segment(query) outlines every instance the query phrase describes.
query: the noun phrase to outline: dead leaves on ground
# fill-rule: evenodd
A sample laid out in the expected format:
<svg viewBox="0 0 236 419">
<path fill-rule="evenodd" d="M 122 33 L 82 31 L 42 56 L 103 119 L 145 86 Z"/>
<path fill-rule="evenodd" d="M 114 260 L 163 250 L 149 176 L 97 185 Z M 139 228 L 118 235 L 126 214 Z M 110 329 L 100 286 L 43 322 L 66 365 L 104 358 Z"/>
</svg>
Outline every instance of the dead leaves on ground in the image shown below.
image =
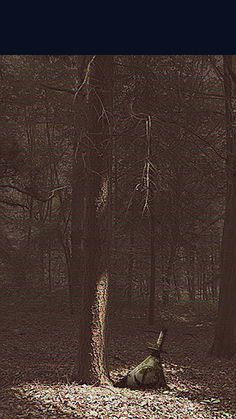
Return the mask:
<svg viewBox="0 0 236 419">
<path fill-rule="evenodd" d="M 76 354 L 76 341 L 73 330 L 73 324 L 69 317 L 62 319 L 62 314 L 52 316 L 44 315 L 19 317 L 19 324 L 11 324 L 9 318 L 1 336 L 3 344 L 0 350 L 1 361 L 0 374 L 2 385 L 0 396 L 0 419 L 84 419 L 88 418 L 107 419 L 219 419 L 227 418 L 236 419 L 235 359 L 230 361 L 220 361 L 206 356 L 210 343 L 212 326 L 195 327 L 193 323 L 176 323 L 169 327 L 169 334 L 166 346 L 167 353 L 163 360 L 166 377 L 170 388 L 164 391 L 140 391 L 110 387 L 81 386 L 69 382 L 70 373 Z M 113 324 L 113 336 L 109 352 L 112 378 L 116 379 L 145 357 L 147 341 L 153 340 L 155 333 L 146 330 L 145 322 L 133 319 L 129 322 L 122 322 L 123 326 Z M 24 332 L 19 335 L 13 332 L 15 328 Z"/>
</svg>

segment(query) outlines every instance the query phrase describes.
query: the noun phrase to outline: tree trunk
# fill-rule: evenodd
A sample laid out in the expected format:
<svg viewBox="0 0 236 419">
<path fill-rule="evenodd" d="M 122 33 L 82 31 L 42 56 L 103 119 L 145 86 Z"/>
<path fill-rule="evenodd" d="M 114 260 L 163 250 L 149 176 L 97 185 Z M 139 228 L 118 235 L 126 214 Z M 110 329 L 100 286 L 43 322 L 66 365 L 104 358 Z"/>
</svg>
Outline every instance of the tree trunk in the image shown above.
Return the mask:
<svg viewBox="0 0 236 419">
<path fill-rule="evenodd" d="M 151 194 L 150 211 L 150 275 L 149 296 L 148 317 L 148 323 L 149 325 L 153 325 L 155 320 L 155 308 L 156 300 L 155 296 L 156 286 L 156 261 L 155 240 L 155 222 L 154 205 L 153 198 L 154 200 L 153 194 Z"/>
<path fill-rule="evenodd" d="M 171 245 L 170 255 L 169 259 L 166 273 L 165 278 L 165 282 L 164 282 L 162 299 L 165 306 L 169 304 L 170 297 L 171 283 L 171 278 L 173 270 L 173 265 L 175 260 L 177 247 L 177 241 L 175 240 L 174 239 Z"/>
<path fill-rule="evenodd" d="M 236 313 L 236 227 L 236 180 L 234 164 L 235 158 L 235 151 L 234 135 L 232 125 L 232 117 L 231 98 L 232 86 L 230 74 L 232 70 L 232 56 L 224 56 L 224 76 L 225 98 L 225 105 L 227 153 L 227 172 L 228 178 L 225 220 L 222 240 L 221 257 L 221 276 L 217 323 L 216 324 L 214 341 L 210 352 L 218 357 L 230 357 L 234 354 L 236 349 L 235 344 L 235 329 L 236 323 L 235 319 Z"/>
<path fill-rule="evenodd" d="M 134 226 L 132 225 L 130 226 L 129 237 L 129 251 L 128 268 L 128 272 L 127 291 L 127 298 L 129 306 L 129 308 L 132 304 L 133 289 L 134 271 L 135 262 L 134 249 Z"/>
<path fill-rule="evenodd" d="M 236 323 L 235 319 L 236 313 L 236 263 L 235 259 L 236 249 L 236 221 L 235 217 L 236 211 L 236 178 L 234 181 L 233 196 L 229 204 L 230 204 L 226 213 L 223 237 L 222 242 L 222 272 L 220 286 L 220 291 L 218 309 L 218 316 L 215 331 L 215 335 L 213 345 L 211 349 L 211 353 L 219 357 L 231 357 L 235 352 L 235 329 Z"/>
<path fill-rule="evenodd" d="M 147 122 L 147 139 L 148 143 L 147 158 L 147 162 L 149 169 L 149 173 L 147 170 L 147 193 L 149 193 L 149 211 L 150 233 L 150 271 L 149 294 L 148 317 L 148 324 L 153 325 L 155 321 L 156 309 L 156 221 L 155 204 L 155 200 L 153 174 L 151 169 L 151 165 L 153 157 L 153 141 L 151 133 L 151 117 L 148 117 Z"/>
<path fill-rule="evenodd" d="M 73 176 L 72 221 L 72 282 L 74 311 L 78 321 L 78 344 L 79 348 L 77 361 L 74 371 L 74 378 L 81 383 L 94 383 L 99 384 L 109 382 L 106 359 L 107 329 L 107 313 L 109 274 L 109 240 L 110 236 L 109 207 L 110 182 L 109 175 L 109 164 L 111 140 L 111 130 L 112 88 L 111 84 L 113 56 L 96 56 L 87 68 L 89 93 L 87 97 L 88 121 L 87 135 L 81 136 L 80 141 L 76 148 Z"/>
</svg>

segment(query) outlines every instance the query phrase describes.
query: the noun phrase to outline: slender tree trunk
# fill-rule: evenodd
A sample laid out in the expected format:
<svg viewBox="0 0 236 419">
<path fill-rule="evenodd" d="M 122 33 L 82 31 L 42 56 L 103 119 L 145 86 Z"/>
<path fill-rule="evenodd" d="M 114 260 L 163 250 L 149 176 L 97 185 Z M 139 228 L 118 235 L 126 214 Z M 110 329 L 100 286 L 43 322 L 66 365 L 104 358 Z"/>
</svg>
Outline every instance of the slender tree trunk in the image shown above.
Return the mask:
<svg viewBox="0 0 236 419">
<path fill-rule="evenodd" d="M 132 304 L 133 288 L 134 268 L 135 261 L 134 260 L 134 227 L 135 226 L 131 225 L 129 233 L 129 250 L 128 269 L 128 275 L 127 290 L 127 294 L 128 304 L 130 305 Z"/>
<path fill-rule="evenodd" d="M 177 242 L 174 240 L 171 245 L 170 255 L 168 263 L 167 270 L 165 276 L 165 280 L 162 299 L 163 300 L 163 304 L 165 305 L 169 304 L 170 295 L 171 279 L 171 275 L 173 270 L 173 266 L 175 259 L 177 247 Z"/>
<path fill-rule="evenodd" d="M 30 187 L 33 188 L 33 179 L 32 172 L 34 161 L 33 163 L 34 158 L 35 148 L 35 143 L 31 125 L 30 126 L 29 113 L 27 107 L 25 109 L 25 115 L 26 133 L 30 155 Z M 30 251 L 30 246 L 32 230 L 32 224 L 34 212 L 34 200 L 32 196 L 30 196 L 29 199 L 29 222 L 27 236 L 27 253 L 31 252 Z"/>
<path fill-rule="evenodd" d="M 236 224 L 236 186 L 235 163 L 235 153 L 236 155 L 234 135 L 232 125 L 232 105 L 231 101 L 232 85 L 230 74 L 232 71 L 232 56 L 224 56 L 224 72 L 225 104 L 226 133 L 227 161 L 227 174 L 228 178 L 225 220 L 222 240 L 221 257 L 221 276 L 217 323 L 216 324 L 214 341 L 210 352 L 218 357 L 231 357 L 236 351 L 235 341 L 236 313 Z"/>
<path fill-rule="evenodd" d="M 49 236 L 48 249 L 48 280 L 49 292 L 50 296 L 51 296 L 53 289 L 52 272 L 52 255 L 51 244 L 51 240 Z M 49 203 L 49 216 L 48 221 L 51 222 L 52 214 L 52 199 Z"/>
<path fill-rule="evenodd" d="M 71 314 L 73 314 L 73 303 L 71 275 L 71 261 L 70 246 L 66 237 L 66 230 L 67 230 L 71 215 L 70 210 L 68 215 L 66 211 L 63 206 L 63 196 L 62 191 L 58 190 L 58 196 L 60 201 L 61 209 L 61 216 L 64 224 L 63 227 L 63 231 L 61 235 L 61 242 L 65 258 L 66 266 L 67 270 L 68 286 L 69 299 L 70 309 Z M 59 178 L 57 165 L 55 161 L 54 150 L 54 146 L 55 122 L 55 120 L 53 124 L 52 130 L 51 134 L 48 120 L 48 112 L 49 106 L 47 96 L 46 97 L 46 112 L 47 116 L 46 125 L 46 131 L 48 144 L 49 148 L 50 166 L 50 171 L 49 175 L 50 181 L 50 187 L 54 187 L 53 183 L 54 179 L 58 188 L 60 186 L 60 182 Z M 47 210 L 45 214 L 45 221 L 48 214 L 51 219 L 51 207 L 49 202 L 47 206 Z M 50 255 L 51 253 L 51 244 L 50 246 Z M 74 192 L 76 188 L 74 188 L 73 191 Z"/>
<path fill-rule="evenodd" d="M 96 56 L 87 68 L 89 84 L 89 92 L 87 105 L 88 111 L 88 131 L 85 137 L 81 135 L 80 142 L 76 147 L 73 175 L 72 220 L 72 279 L 74 311 L 78 321 L 78 357 L 74 372 L 74 378 L 81 383 L 94 383 L 98 384 L 109 382 L 106 357 L 107 341 L 107 314 L 109 275 L 109 245 L 110 231 L 109 196 L 110 192 L 109 163 L 111 140 L 112 85 L 111 87 L 113 56 Z"/>
<path fill-rule="evenodd" d="M 194 302 L 196 298 L 196 288 L 195 279 L 194 260 L 194 252 L 193 250 L 189 250 L 186 255 L 187 257 L 186 264 L 187 262 L 187 284 L 189 299 L 192 302 Z"/>
<path fill-rule="evenodd" d="M 149 296 L 148 317 L 148 323 L 149 325 L 153 325 L 155 320 L 155 308 L 156 300 L 155 296 L 156 288 L 156 260 L 155 239 L 155 222 L 154 205 L 154 201 L 149 204 L 151 205 L 150 212 L 150 277 Z M 151 196 L 151 200 L 154 200 L 153 196 Z"/>
<path fill-rule="evenodd" d="M 179 285 L 174 271 L 173 272 L 173 279 L 175 288 L 176 298 L 178 302 L 181 300 L 181 293 Z"/>
<path fill-rule="evenodd" d="M 30 200 L 29 205 L 29 223 L 27 235 L 27 251 L 29 254 L 30 249 L 31 235 L 32 231 L 32 227 L 33 211 L 33 198 L 31 197 L 28 199 Z"/>
</svg>

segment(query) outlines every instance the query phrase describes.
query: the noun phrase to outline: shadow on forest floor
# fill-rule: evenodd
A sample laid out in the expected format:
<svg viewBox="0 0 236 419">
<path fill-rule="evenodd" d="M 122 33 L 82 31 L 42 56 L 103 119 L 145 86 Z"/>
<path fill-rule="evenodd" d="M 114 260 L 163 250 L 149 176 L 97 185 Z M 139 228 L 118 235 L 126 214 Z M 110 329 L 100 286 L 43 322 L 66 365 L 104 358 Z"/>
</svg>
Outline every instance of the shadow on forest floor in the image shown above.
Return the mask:
<svg viewBox="0 0 236 419">
<path fill-rule="evenodd" d="M 171 310 L 172 314 L 164 313 L 165 324 L 168 328 L 168 335 L 165 346 L 167 353 L 163 355 L 163 362 L 169 390 L 160 392 L 154 390 L 144 391 L 135 391 L 127 389 L 80 386 L 69 382 L 76 354 L 76 343 L 75 326 L 67 312 L 45 312 L 17 313 L 5 311 L 2 315 L 0 333 L 1 344 L 0 353 L 1 360 L 0 375 L 1 384 L 0 405 L 0 419 L 35 418 L 41 419 L 92 418 L 158 418 L 162 419 L 211 418 L 236 418 L 236 360 L 217 360 L 207 356 L 213 334 L 213 323 L 209 315 L 197 314 L 183 307 Z M 111 376 L 114 380 L 125 374 L 130 367 L 138 364 L 147 354 L 147 344 L 154 341 L 161 327 L 148 327 L 144 319 L 135 314 L 123 312 L 112 319 L 109 357 Z"/>
</svg>

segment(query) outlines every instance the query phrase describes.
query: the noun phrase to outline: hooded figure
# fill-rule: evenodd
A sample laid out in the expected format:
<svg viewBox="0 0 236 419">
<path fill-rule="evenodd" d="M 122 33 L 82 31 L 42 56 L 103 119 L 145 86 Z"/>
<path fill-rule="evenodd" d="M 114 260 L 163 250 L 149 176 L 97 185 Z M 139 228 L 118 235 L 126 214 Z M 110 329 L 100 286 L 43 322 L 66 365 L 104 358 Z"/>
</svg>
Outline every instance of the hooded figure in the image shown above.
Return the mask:
<svg viewBox="0 0 236 419">
<path fill-rule="evenodd" d="M 151 351 L 150 355 L 142 362 L 138 366 L 133 369 L 124 377 L 115 384 L 116 387 L 126 387 L 135 389 L 142 388 L 165 388 L 167 387 L 162 366 L 160 354 L 161 354 L 165 336 L 166 336 L 167 330 L 163 329 L 160 333 L 156 344 L 148 347 Z"/>
</svg>

